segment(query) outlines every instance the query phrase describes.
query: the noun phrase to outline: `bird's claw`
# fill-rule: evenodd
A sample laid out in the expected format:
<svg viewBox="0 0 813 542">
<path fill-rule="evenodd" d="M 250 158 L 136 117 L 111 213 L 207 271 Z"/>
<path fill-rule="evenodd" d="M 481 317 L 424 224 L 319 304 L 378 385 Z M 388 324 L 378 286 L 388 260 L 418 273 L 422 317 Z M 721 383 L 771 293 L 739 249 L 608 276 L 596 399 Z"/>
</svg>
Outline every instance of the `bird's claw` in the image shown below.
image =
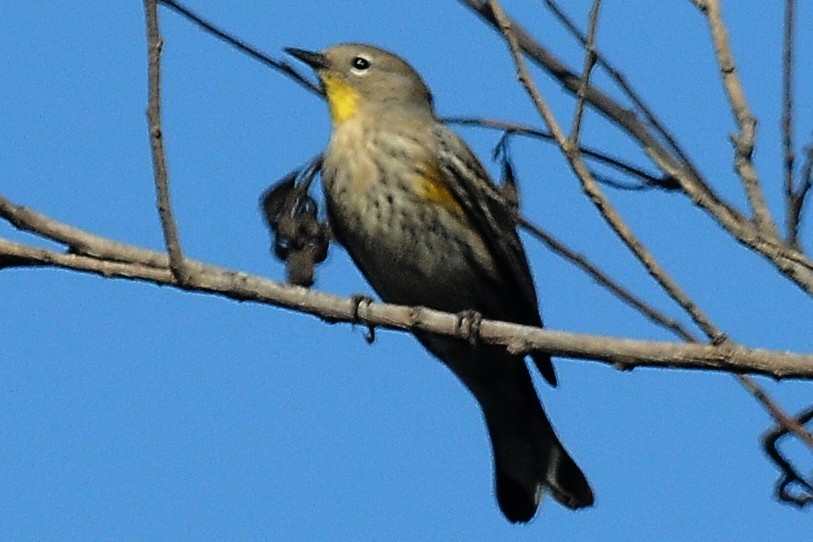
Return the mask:
<svg viewBox="0 0 813 542">
<path fill-rule="evenodd" d="M 483 319 L 482 314 L 474 310 L 466 310 L 457 314 L 457 327 L 466 340 L 473 346 L 479 345 L 480 340 L 480 326 Z"/>
<path fill-rule="evenodd" d="M 375 326 L 371 324 L 362 321 L 359 313 L 362 305 L 371 305 L 374 301 L 371 297 L 361 294 L 354 294 L 351 298 L 353 305 L 352 315 L 354 324 L 364 324 L 367 328 L 364 338 L 368 344 L 372 344 L 375 340 Z"/>
</svg>

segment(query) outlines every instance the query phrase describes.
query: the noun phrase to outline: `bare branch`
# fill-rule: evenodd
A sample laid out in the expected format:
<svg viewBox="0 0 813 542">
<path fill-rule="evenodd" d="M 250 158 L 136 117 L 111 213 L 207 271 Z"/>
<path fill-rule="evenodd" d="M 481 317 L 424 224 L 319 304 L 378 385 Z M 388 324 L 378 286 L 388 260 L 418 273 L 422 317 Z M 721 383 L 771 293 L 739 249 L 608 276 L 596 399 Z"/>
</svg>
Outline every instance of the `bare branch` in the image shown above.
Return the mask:
<svg viewBox="0 0 813 542">
<path fill-rule="evenodd" d="M 797 233 L 801 223 L 803 209 L 813 185 L 813 142 L 806 147 L 806 156 L 801 175 L 800 186 L 794 191 L 792 199 L 789 203 L 788 218 L 788 223 L 793 225 L 793 238 L 795 241 L 794 245 L 801 250 L 798 233 Z"/>
<path fill-rule="evenodd" d="M 695 322 L 714 343 L 724 342 L 727 338 L 710 320 L 678 285 L 632 232 L 601 190 L 582 160 L 577 150 L 564 135 L 547 103 L 538 91 L 526 67 L 511 21 L 506 17 L 497 0 L 490 0 L 489 5 L 507 41 L 517 69 L 517 76 L 547 125 L 581 183 L 582 188 L 610 227 L 658 283 L 692 318 Z"/>
<path fill-rule="evenodd" d="M 579 152 L 586 157 L 615 169 L 625 174 L 639 179 L 643 184 L 640 188 L 656 188 L 671 191 L 677 190 L 681 187 L 673 178 L 665 177 L 659 177 L 639 167 L 591 147 L 579 144 Z M 467 126 L 474 126 L 502 130 L 509 133 L 541 139 L 547 141 L 553 141 L 553 137 L 550 133 L 527 125 L 486 118 L 456 117 L 446 117 L 442 119 L 445 123 Z"/>
<path fill-rule="evenodd" d="M 586 90 L 589 85 L 589 79 L 597 59 L 595 47 L 595 41 L 599 10 L 600 10 L 601 0 L 594 0 L 589 16 L 589 26 L 587 38 L 585 44 L 585 59 L 581 77 L 581 81 L 577 93 L 577 103 L 570 138 L 572 144 L 577 147 L 580 136 L 581 126 L 586 104 Z"/>
<path fill-rule="evenodd" d="M 576 253 L 551 235 L 520 216 L 518 220 L 521 225 L 544 243 L 555 252 L 583 271 L 623 302 L 635 309 L 654 323 L 670 331 L 679 337 L 689 342 L 698 342 L 697 338 L 677 322 L 657 310 L 615 281 L 586 258 Z M 796 422 L 748 375 L 740 374 L 735 376 L 740 384 L 744 386 L 765 408 L 769 412 L 780 427 L 795 434 L 813 450 L 813 442 L 808 431 L 800 424 L 804 422 Z"/>
<path fill-rule="evenodd" d="M 783 410 L 770 399 L 759 387 L 755 385 L 751 379 L 740 378 L 740 381 L 753 393 L 766 408 L 769 412 L 782 426 L 787 428 L 797 434 L 801 438 L 813 449 L 813 433 L 807 430 L 791 417 L 785 414 Z"/>
<path fill-rule="evenodd" d="M 191 271 L 188 283 L 181 286 L 168 268 L 160 269 L 133 262 L 112 261 L 32 247 L 0 239 L 0 262 L 25 262 L 29 265 L 56 267 L 108 277 L 143 281 L 217 295 L 240 301 L 249 301 L 292 309 L 317 316 L 331 322 L 347 322 L 400 330 L 421 330 L 462 339 L 469 339 L 467 331 L 460 328 L 459 316 L 423 308 L 374 303 L 359 303 L 357 299 L 335 296 L 189 260 L 186 262 Z M 624 370 L 641 367 L 681 368 L 736 372 L 754 372 L 780 378 L 813 378 L 813 355 L 794 354 L 747 348 L 727 344 L 722 346 L 631 340 L 552 331 L 483 319 L 477 339 L 487 344 L 500 344 L 517 353 L 544 351 L 558 356 L 598 360 Z"/>
<path fill-rule="evenodd" d="M 781 121 L 784 175 L 783 185 L 786 204 L 786 240 L 790 245 L 798 246 L 798 222 L 793 220 L 794 186 L 794 164 L 795 160 L 793 138 L 793 75 L 795 0 L 786 0 L 785 5 L 782 88 L 783 86 L 783 104 Z"/>
<path fill-rule="evenodd" d="M 675 155 L 697 178 L 701 177 L 697 169 L 693 164 L 690 158 L 667 128 L 656 116 L 631 85 L 624 74 L 613 66 L 611 62 L 596 48 L 595 53 L 597 62 L 607 73 L 646 121 L 663 140 Z M 575 38 L 585 47 L 587 46 L 587 37 L 565 13 L 554 0 L 543 0 L 552 13 Z"/>
<path fill-rule="evenodd" d="M 555 252 L 586 273 L 623 302 L 635 309 L 654 323 L 670 331 L 688 342 L 698 343 L 698 339 L 677 322 L 658 311 L 619 284 L 582 255 L 576 253 L 547 232 L 520 217 L 519 222 L 524 228 L 539 239 Z M 797 422 L 792 418 L 748 375 L 740 374 L 735 376 L 740 384 L 750 391 L 756 400 L 760 402 L 771 415 L 780 427 L 795 434 L 813 450 L 813 439 L 808 431 L 802 426 L 802 422 Z M 782 465 L 772 456 L 777 464 Z"/>
<path fill-rule="evenodd" d="M 748 224 L 737 210 L 727 205 L 715 194 L 711 188 L 670 153 L 631 112 L 591 85 L 585 91 L 585 98 L 588 103 L 606 116 L 640 143 L 642 149 L 660 169 L 680 182 L 683 189 L 695 203 L 705 209 L 727 229 L 731 227 L 743 227 Z M 506 16 L 509 21 L 518 44 L 525 53 L 560 82 L 569 92 L 576 93 L 580 84 L 580 77 L 571 70 L 560 60 L 536 41 L 515 22 Z M 471 9 L 485 21 L 499 31 L 499 24 L 488 2 L 484 0 L 458 0 Z"/>
<path fill-rule="evenodd" d="M 320 86 L 314 83 L 287 62 L 274 59 L 257 48 L 229 34 L 175 0 L 159 0 L 160 3 L 176 12 L 219 39 L 233 46 L 248 56 L 281 73 L 312 93 L 321 96 L 325 95 Z"/>
<path fill-rule="evenodd" d="M 175 221 L 173 217 L 169 193 L 169 186 L 166 159 L 163 146 L 163 134 L 161 124 L 160 86 L 161 82 L 160 59 L 163 43 L 158 27 L 157 0 L 144 0 L 148 40 L 149 75 L 148 80 L 148 106 L 147 113 L 158 210 L 172 271 L 179 283 L 184 284 L 188 279 L 188 271 L 186 270 Z"/>
<path fill-rule="evenodd" d="M 17 205 L 0 196 L 0 217 L 6 220 L 19 230 L 29 232 L 41 237 L 66 245 L 69 253 L 82 255 L 103 260 L 137 263 L 144 266 L 164 269 L 169 266 L 169 260 L 166 254 L 156 252 L 113 241 L 60 222 L 31 209 Z"/>
<path fill-rule="evenodd" d="M 694 0 L 695 5 L 705 14 L 709 25 L 723 84 L 731 109 L 739 128 L 739 133 L 732 138 L 735 149 L 735 167 L 742 181 L 758 230 L 768 237 L 778 237 L 778 231 L 769 211 L 752 158 L 755 142 L 757 121 L 750 110 L 746 96 L 737 72 L 734 58 L 729 41 L 727 29 L 723 19 L 719 0 Z"/>
<path fill-rule="evenodd" d="M 671 331 L 678 336 L 689 342 L 697 342 L 696 338 L 678 322 L 654 308 L 614 280 L 601 270 L 584 256 L 574 251 L 548 232 L 530 222 L 526 219 L 519 217 L 518 221 L 521 226 L 566 260 L 580 269 L 623 302 L 637 310 L 651 321 Z"/>
<path fill-rule="evenodd" d="M 784 275 L 808 294 L 813 294 L 813 263 L 800 251 L 781 242 L 774 236 L 766 235 L 734 208 L 725 202 L 686 164 L 669 152 L 637 117 L 611 98 L 591 85 L 585 93 L 586 101 L 635 139 L 641 148 L 668 177 L 676 180 L 694 204 L 709 214 L 723 229 L 727 231 L 740 243 L 765 257 Z M 512 20 L 511 25 L 518 43 L 526 54 L 562 84 L 565 89 L 576 94 L 580 78 L 553 54 L 543 47 Z M 488 3 L 484 0 L 457 0 L 477 14 L 488 24 L 499 31 L 499 25 Z"/>
<path fill-rule="evenodd" d="M 775 432 L 776 436 L 772 441 L 768 438 L 765 439 L 765 446 L 768 454 L 775 463 L 782 468 L 786 465 L 791 468 L 789 464 L 783 460 L 779 460 L 778 453 L 771 453 L 770 447 L 770 443 L 774 444 L 781 434 L 789 432 L 795 434 L 813 452 L 813 434 L 804 427 L 805 421 L 798 420 L 790 416 L 748 375 L 738 373 L 735 377 L 763 406 L 776 422 L 778 426 L 784 430 L 780 433 L 779 431 Z"/>
<path fill-rule="evenodd" d="M 103 276 L 143 281 L 291 309 L 317 316 L 332 322 L 350 322 L 401 330 L 422 330 L 460 338 L 470 338 L 460 328 L 458 316 L 426 309 L 373 303 L 361 305 L 355 300 L 327 294 L 189 260 L 185 262 L 191 272 L 187 283 L 181 286 L 167 265 L 161 267 L 153 264 L 168 261 L 164 254 L 101 238 L 16 205 L 0 196 L 0 216 L 20 228 L 35 233 L 31 226 L 43 227 L 51 236 L 69 238 L 72 246 L 84 247 L 83 254 L 64 253 L 0 239 L 0 263 L 6 268 L 21 266 L 43 266 L 61 268 Z M 813 378 L 813 355 L 785 353 L 746 348 L 728 343 L 718 346 L 615 339 L 580 334 L 556 332 L 501 322 L 483 321 L 478 338 L 488 344 L 503 344 L 515 352 L 545 351 L 555 355 L 585 359 L 596 359 L 623 369 L 638 367 L 674 367 L 726 371 L 739 373 L 754 372 L 780 378 Z M 109 257 L 90 256 L 85 254 L 108 254 Z"/>
</svg>

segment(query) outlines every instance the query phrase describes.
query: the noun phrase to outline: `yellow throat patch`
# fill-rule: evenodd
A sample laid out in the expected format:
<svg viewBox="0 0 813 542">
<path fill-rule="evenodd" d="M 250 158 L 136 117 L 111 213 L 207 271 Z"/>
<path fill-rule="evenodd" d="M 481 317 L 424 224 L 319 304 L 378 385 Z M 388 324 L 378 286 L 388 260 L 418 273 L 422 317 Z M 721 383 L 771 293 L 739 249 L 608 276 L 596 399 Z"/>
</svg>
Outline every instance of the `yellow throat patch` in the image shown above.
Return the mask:
<svg viewBox="0 0 813 542">
<path fill-rule="evenodd" d="M 352 88 L 339 76 L 325 72 L 321 77 L 328 102 L 332 120 L 334 125 L 338 125 L 353 116 L 356 112 L 360 96 L 357 91 Z"/>
</svg>

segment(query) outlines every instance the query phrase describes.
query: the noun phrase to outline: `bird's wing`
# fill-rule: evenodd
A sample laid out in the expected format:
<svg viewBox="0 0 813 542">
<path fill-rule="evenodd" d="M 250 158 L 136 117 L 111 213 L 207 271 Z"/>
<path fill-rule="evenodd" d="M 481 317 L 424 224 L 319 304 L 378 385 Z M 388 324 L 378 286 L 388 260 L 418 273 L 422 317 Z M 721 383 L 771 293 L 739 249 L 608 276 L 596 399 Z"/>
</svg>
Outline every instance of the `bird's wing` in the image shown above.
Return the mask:
<svg viewBox="0 0 813 542">
<path fill-rule="evenodd" d="M 509 313 L 490 316 L 525 325 L 542 326 L 536 291 L 526 255 L 516 230 L 515 223 L 509 203 L 494 184 L 486 170 L 464 141 L 453 131 L 439 123 L 435 129 L 440 170 L 448 187 L 462 206 L 467 216 L 480 231 L 488 246 L 499 269 L 509 306 Z M 547 381 L 555 386 L 556 378 L 549 355 L 539 354 L 533 356 L 535 364 Z"/>
</svg>

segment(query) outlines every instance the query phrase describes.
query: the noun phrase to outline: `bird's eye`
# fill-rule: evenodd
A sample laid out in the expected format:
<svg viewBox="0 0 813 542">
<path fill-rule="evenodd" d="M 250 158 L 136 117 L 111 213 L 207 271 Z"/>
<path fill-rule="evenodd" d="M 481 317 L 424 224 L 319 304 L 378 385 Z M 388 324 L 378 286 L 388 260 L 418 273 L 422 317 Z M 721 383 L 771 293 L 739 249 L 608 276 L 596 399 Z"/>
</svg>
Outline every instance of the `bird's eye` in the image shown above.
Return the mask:
<svg viewBox="0 0 813 542">
<path fill-rule="evenodd" d="M 366 71 L 370 66 L 370 62 L 368 59 L 361 56 L 357 56 L 352 59 L 351 64 L 354 70 L 354 71 L 361 72 Z"/>
</svg>

